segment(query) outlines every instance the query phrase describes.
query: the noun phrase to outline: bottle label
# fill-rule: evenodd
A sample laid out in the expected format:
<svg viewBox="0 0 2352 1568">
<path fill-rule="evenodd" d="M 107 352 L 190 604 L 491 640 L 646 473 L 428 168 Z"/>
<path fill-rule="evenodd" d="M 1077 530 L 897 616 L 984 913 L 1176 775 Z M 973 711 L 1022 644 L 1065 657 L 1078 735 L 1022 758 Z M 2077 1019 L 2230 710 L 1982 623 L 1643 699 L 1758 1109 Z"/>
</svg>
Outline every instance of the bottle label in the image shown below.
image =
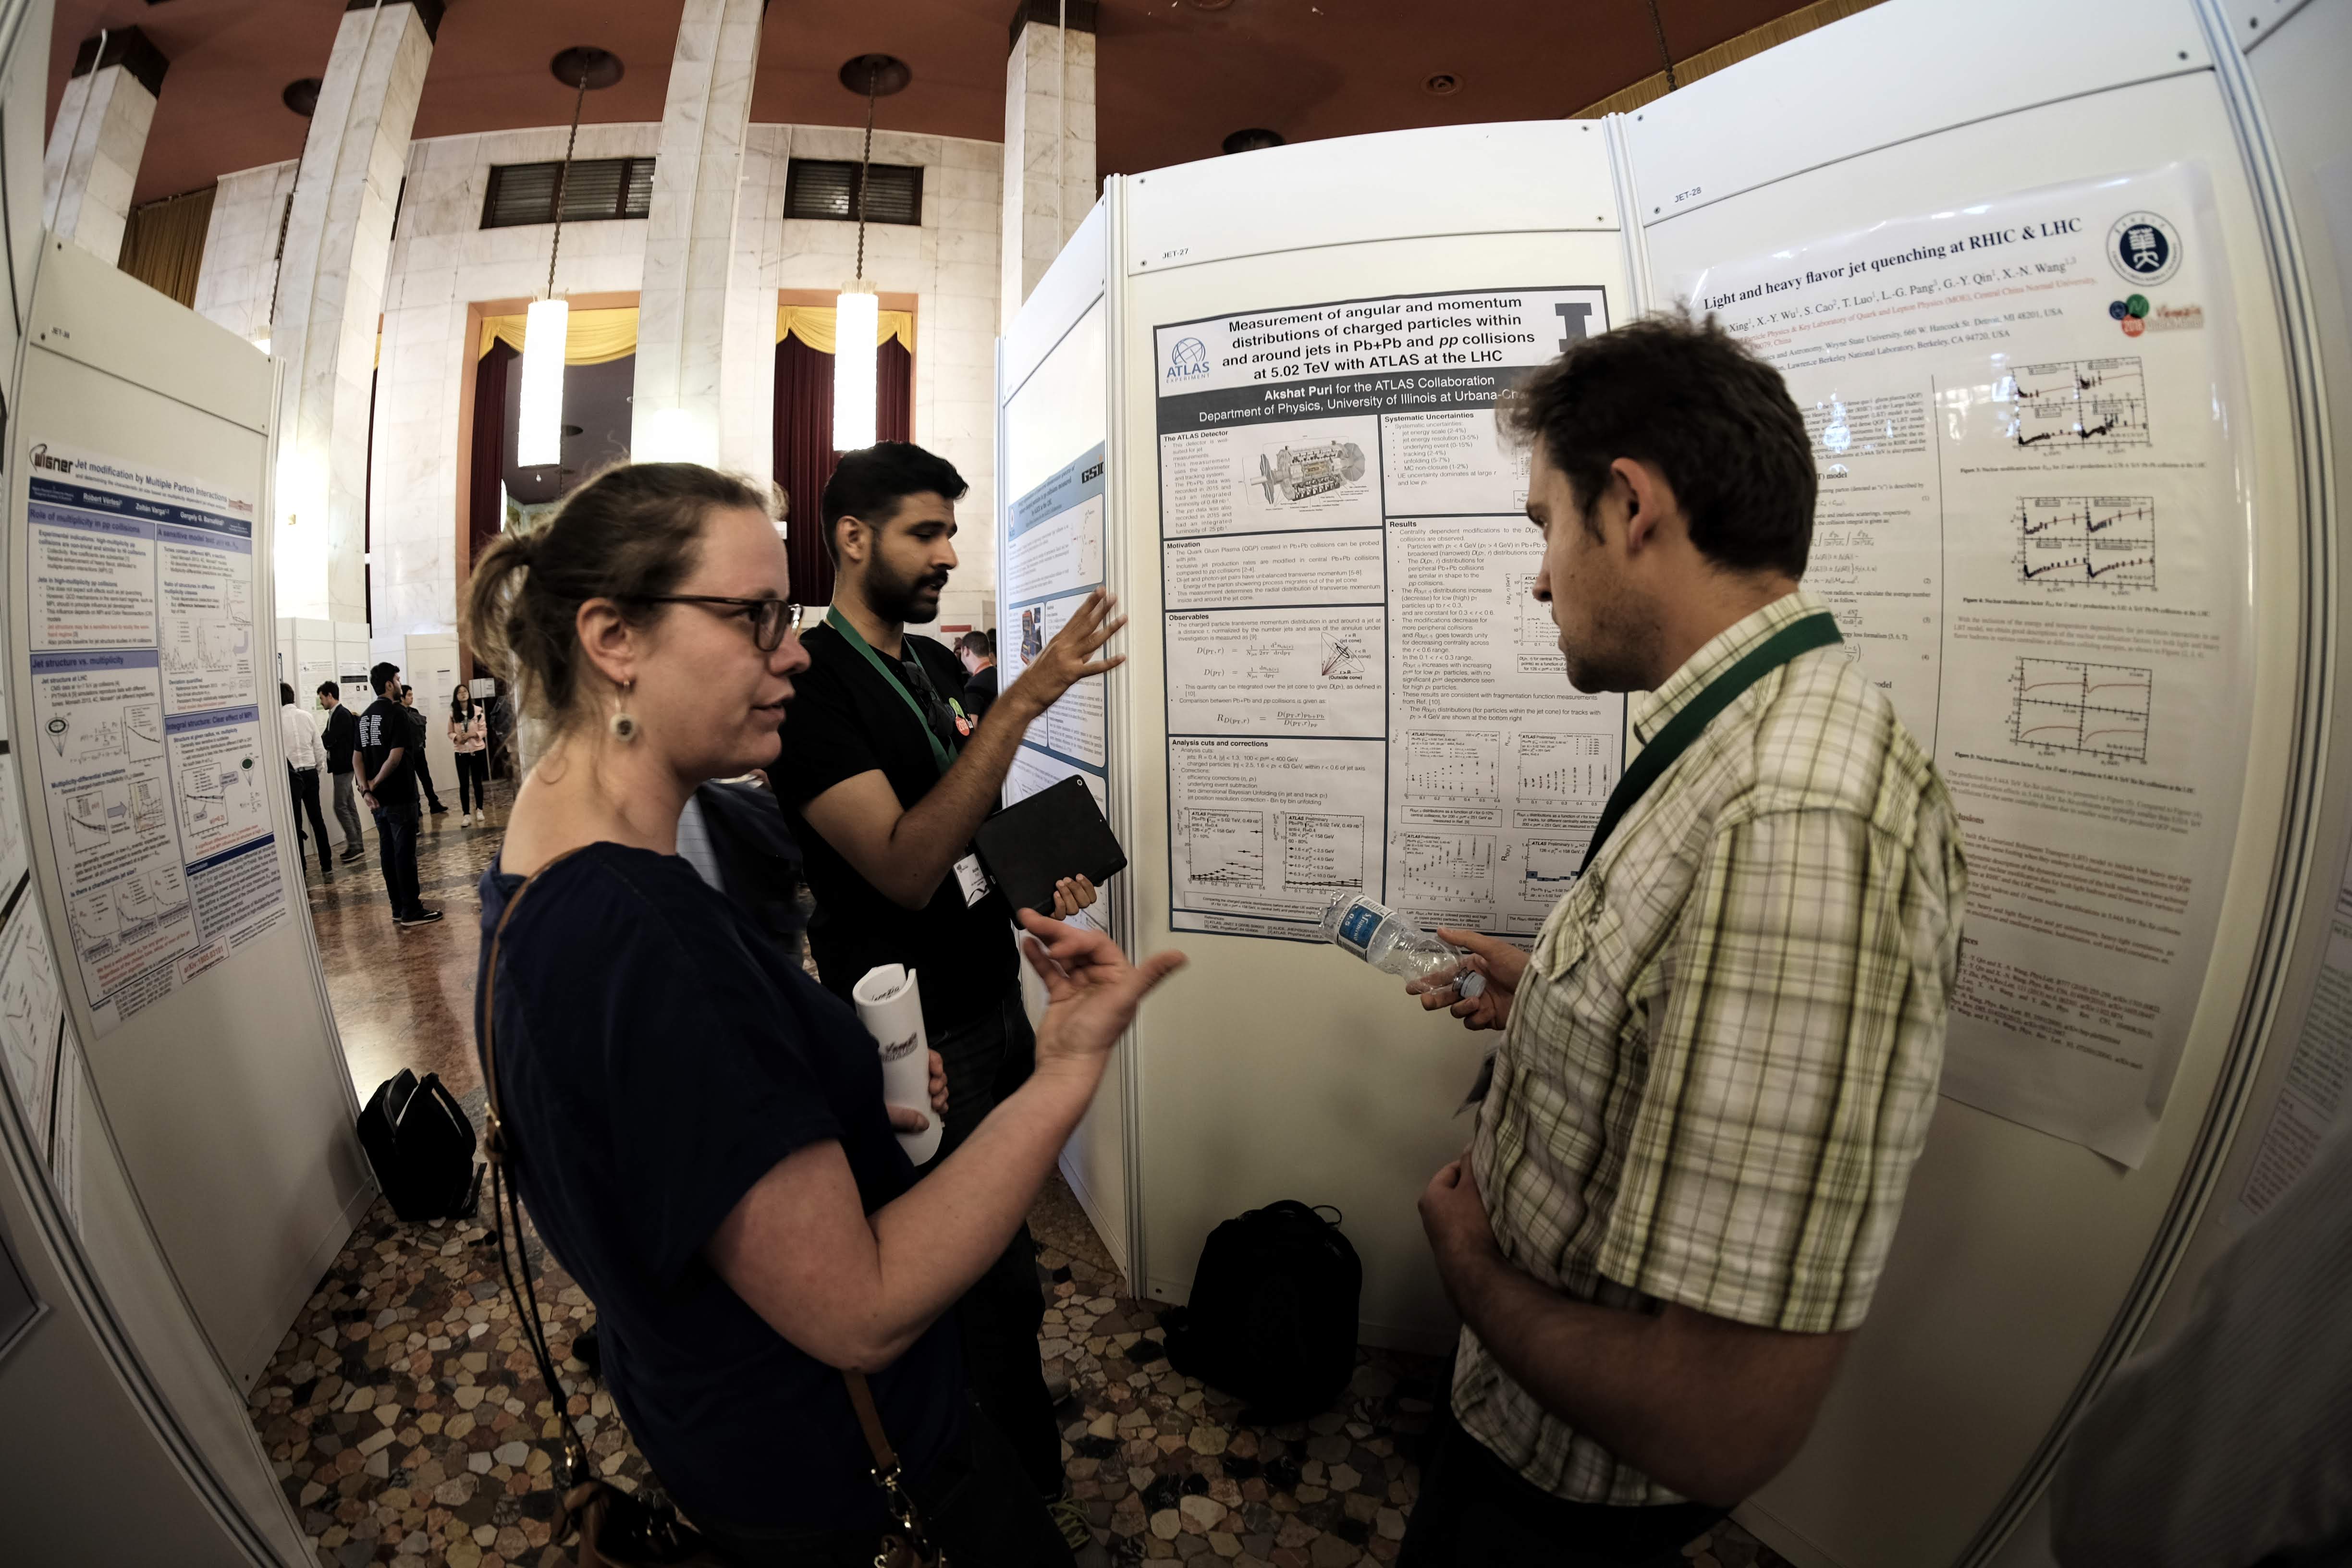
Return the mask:
<svg viewBox="0 0 2352 1568">
<path fill-rule="evenodd" d="M 1387 912 L 1370 900 L 1361 900 L 1350 907 L 1340 921 L 1338 931 L 1337 943 L 1361 959 L 1367 957 L 1369 943 Z"/>
</svg>

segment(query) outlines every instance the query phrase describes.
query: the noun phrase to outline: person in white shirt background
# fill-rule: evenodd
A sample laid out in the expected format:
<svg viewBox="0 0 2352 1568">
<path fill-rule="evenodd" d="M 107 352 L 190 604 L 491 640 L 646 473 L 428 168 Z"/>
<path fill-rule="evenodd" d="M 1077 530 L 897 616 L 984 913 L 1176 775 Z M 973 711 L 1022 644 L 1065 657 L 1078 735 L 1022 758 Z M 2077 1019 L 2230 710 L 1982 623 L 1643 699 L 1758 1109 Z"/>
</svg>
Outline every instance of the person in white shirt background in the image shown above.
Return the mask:
<svg viewBox="0 0 2352 1568">
<path fill-rule="evenodd" d="M 281 681 L 281 735 L 289 772 L 298 837 L 298 858 L 305 840 L 315 841 L 322 875 L 332 875 L 330 841 L 320 806 L 320 779 L 326 759 L 316 724 L 297 702 L 291 685 Z M 310 826 L 309 835 L 304 834 L 303 816 L 307 811 Z"/>
</svg>

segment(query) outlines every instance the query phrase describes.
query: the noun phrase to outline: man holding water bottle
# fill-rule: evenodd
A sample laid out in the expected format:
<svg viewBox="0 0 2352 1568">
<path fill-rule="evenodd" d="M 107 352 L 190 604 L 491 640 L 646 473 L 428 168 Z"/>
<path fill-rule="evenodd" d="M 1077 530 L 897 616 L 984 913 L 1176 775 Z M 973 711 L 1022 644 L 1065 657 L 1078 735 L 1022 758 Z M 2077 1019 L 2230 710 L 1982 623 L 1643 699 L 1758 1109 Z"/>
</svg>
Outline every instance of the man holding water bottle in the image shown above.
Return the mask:
<svg viewBox="0 0 2352 1568">
<path fill-rule="evenodd" d="M 1427 1186 L 1420 1208 L 1441 1276 L 1465 1325 L 1399 1565 L 1676 1563 L 1681 1547 L 1780 1469 L 1800 1447 L 1874 1289 L 1934 1105 L 1966 883 L 1957 816 L 1933 764 L 1843 649 L 1831 612 L 1802 588 L 1817 483 L 1810 438 L 1778 373 L 1714 325 L 1678 315 L 1648 319 L 1570 347 L 1507 405 L 1507 429 L 1532 449 L 1527 512 L 1545 541 L 1533 595 L 1549 605 L 1573 688 L 1625 693 L 1640 753 L 1612 792 L 1579 877 L 1528 952 L 1472 932 L 1441 930 L 1486 982 L 1469 998 L 1440 974 L 1408 989 L 1502 1041 L 1486 1067 L 1472 1144 Z"/>
</svg>

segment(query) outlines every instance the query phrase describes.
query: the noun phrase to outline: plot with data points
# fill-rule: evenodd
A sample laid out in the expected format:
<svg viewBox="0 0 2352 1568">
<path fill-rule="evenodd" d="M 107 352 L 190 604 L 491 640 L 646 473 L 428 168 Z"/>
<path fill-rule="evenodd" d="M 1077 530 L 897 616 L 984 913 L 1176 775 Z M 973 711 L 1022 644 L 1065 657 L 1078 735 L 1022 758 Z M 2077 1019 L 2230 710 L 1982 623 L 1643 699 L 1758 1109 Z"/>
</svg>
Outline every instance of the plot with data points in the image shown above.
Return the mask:
<svg viewBox="0 0 2352 1568">
<path fill-rule="evenodd" d="M 2152 590 L 2157 586 L 2156 508 L 2152 498 L 2145 496 L 2019 497 L 2011 521 L 2020 541 L 2016 562 L 2021 580 L 2056 590 L 2104 589 L 2122 593 Z"/>
<path fill-rule="evenodd" d="M 2146 763 L 2152 700 L 2152 671 L 2148 668 L 2021 657 L 2014 676 L 2011 739 L 2020 745 L 2052 752 L 2075 752 L 2114 761 Z"/>
</svg>

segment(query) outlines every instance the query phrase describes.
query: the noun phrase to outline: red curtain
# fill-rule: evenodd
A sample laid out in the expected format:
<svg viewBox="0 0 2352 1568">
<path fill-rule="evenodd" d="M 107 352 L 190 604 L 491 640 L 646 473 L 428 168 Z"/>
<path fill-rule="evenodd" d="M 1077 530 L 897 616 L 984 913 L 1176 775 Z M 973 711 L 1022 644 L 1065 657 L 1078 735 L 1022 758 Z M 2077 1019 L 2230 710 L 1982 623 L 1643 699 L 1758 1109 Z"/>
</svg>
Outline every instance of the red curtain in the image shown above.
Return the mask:
<svg viewBox="0 0 2352 1568">
<path fill-rule="evenodd" d="M 469 562 L 477 560 L 503 530 L 502 486 L 503 458 L 507 448 L 506 415 L 509 375 L 520 353 L 500 341 L 478 363 L 473 413 L 468 516 Z"/>
<path fill-rule="evenodd" d="M 788 498 L 788 548 L 794 596 L 804 604 L 820 605 L 830 603 L 834 574 L 822 540 L 822 491 L 836 459 L 832 445 L 834 356 L 813 349 L 795 335 L 776 345 L 772 448 L 773 475 Z M 911 440 L 911 354 L 895 339 L 882 344 L 877 356 L 877 439 L 901 441 Z"/>
</svg>

